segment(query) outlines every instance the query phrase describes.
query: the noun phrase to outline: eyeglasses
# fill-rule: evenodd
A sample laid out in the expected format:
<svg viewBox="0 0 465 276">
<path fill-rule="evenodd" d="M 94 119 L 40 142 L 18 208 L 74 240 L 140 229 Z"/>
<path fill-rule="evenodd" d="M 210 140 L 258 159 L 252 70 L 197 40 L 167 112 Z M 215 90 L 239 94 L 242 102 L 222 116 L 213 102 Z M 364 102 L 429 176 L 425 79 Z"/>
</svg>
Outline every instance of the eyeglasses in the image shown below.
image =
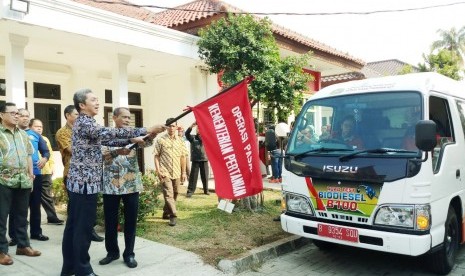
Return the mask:
<svg viewBox="0 0 465 276">
<path fill-rule="evenodd" d="M 12 111 L 8 112 L 3 112 L 1 113 L 6 113 L 11 115 L 12 116 L 18 116 L 21 114 L 19 112 L 15 111 Z"/>
</svg>

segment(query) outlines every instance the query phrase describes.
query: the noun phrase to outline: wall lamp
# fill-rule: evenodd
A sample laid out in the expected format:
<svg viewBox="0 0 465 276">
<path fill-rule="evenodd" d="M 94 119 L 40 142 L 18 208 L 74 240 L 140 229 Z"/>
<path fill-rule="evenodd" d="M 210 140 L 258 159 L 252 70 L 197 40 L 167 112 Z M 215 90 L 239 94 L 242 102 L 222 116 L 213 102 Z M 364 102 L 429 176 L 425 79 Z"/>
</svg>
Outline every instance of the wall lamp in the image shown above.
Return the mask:
<svg viewBox="0 0 465 276">
<path fill-rule="evenodd" d="M 10 10 L 11 10 L 27 14 L 29 13 L 30 1 L 28 0 L 10 0 Z"/>
</svg>

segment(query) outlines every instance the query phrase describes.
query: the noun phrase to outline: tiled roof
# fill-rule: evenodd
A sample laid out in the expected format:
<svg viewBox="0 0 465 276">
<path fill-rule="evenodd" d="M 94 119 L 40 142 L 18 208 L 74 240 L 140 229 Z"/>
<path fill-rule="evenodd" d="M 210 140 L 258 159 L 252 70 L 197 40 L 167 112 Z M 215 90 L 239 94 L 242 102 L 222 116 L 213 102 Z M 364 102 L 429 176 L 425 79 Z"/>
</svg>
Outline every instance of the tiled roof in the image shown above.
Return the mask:
<svg viewBox="0 0 465 276">
<path fill-rule="evenodd" d="M 155 13 L 147 9 L 139 7 L 127 1 L 121 0 L 108 0 L 101 2 L 90 0 L 71 0 L 73 1 L 112 12 L 169 28 L 173 28 L 207 18 L 222 14 L 221 12 L 246 12 L 242 10 L 218 0 L 199 0 L 187 3 L 177 7 L 177 10 L 167 10 L 157 13 Z M 304 36 L 300 34 L 273 23 L 272 28 L 274 33 L 290 40 L 306 46 L 314 50 L 316 50 L 346 59 L 361 65 L 366 63 L 362 60 L 354 57 L 313 39 Z"/>
<path fill-rule="evenodd" d="M 342 82 L 354 80 L 363 79 L 365 78 L 364 74 L 363 74 L 359 72 L 349 72 L 351 73 L 347 73 L 335 75 L 326 76 L 321 78 L 321 82 L 323 83 L 330 82 Z"/>
<path fill-rule="evenodd" d="M 173 27 L 221 14 L 218 11 L 235 13 L 233 12 L 239 12 L 244 13 L 245 11 L 218 0 L 198 0 L 176 7 L 178 9 L 184 9 L 182 10 L 168 10 L 155 14 L 154 23 L 169 27 Z M 272 30 L 274 33 L 311 48 L 353 61 L 361 65 L 366 63 L 362 60 L 351 56 L 336 49 L 310 38 L 304 36 L 298 33 L 273 23 L 272 24 Z"/>
<path fill-rule="evenodd" d="M 193 1 L 177 7 L 176 6 L 177 10 L 166 10 L 155 14 L 153 23 L 171 28 L 177 26 L 196 21 L 197 20 L 208 18 L 222 13 L 217 11 L 230 12 L 237 11 L 241 11 L 223 2 L 214 0 L 206 1 L 200 0 L 202 1 Z"/>
<path fill-rule="evenodd" d="M 101 2 L 90 0 L 72 0 L 72 1 L 100 9 L 108 11 L 129 17 L 148 22 L 153 24 L 153 16 L 156 14 L 149 10 L 139 7 L 127 1 L 121 0 L 105 0 L 105 2 Z"/>
<path fill-rule="evenodd" d="M 414 66 L 396 59 L 390 59 L 392 60 L 387 60 L 372 62 L 367 63 L 363 69 L 362 68 L 362 73 L 368 78 L 398 75 L 404 67 L 404 66 L 408 65 L 412 66 L 412 72 L 419 72 L 418 68 Z"/>
</svg>

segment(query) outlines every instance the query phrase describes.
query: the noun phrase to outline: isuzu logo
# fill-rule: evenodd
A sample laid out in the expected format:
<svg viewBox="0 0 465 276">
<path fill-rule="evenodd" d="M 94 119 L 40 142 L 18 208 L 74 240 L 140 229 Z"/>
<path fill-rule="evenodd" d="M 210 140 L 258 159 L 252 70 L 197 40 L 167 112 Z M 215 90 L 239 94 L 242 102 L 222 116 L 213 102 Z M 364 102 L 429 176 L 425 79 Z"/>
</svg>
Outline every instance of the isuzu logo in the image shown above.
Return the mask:
<svg viewBox="0 0 465 276">
<path fill-rule="evenodd" d="M 329 172 L 346 173 L 357 173 L 358 169 L 358 167 L 350 166 L 331 165 L 330 165 L 324 165 L 322 170 L 324 171 L 322 172 Z"/>
</svg>

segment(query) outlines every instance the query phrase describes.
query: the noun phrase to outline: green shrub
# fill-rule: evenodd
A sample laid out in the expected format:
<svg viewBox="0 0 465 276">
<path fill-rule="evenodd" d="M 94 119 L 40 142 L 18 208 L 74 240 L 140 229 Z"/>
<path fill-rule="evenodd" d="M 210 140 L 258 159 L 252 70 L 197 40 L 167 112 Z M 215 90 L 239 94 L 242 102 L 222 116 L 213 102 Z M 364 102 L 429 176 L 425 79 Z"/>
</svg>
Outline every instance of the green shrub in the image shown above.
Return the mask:
<svg viewBox="0 0 465 276">
<path fill-rule="evenodd" d="M 60 177 L 59 178 L 55 178 L 52 182 L 51 194 L 54 201 L 55 205 L 66 203 L 67 203 L 68 199 L 68 197 L 65 184 L 63 183 L 63 179 L 64 178 Z"/>
</svg>

